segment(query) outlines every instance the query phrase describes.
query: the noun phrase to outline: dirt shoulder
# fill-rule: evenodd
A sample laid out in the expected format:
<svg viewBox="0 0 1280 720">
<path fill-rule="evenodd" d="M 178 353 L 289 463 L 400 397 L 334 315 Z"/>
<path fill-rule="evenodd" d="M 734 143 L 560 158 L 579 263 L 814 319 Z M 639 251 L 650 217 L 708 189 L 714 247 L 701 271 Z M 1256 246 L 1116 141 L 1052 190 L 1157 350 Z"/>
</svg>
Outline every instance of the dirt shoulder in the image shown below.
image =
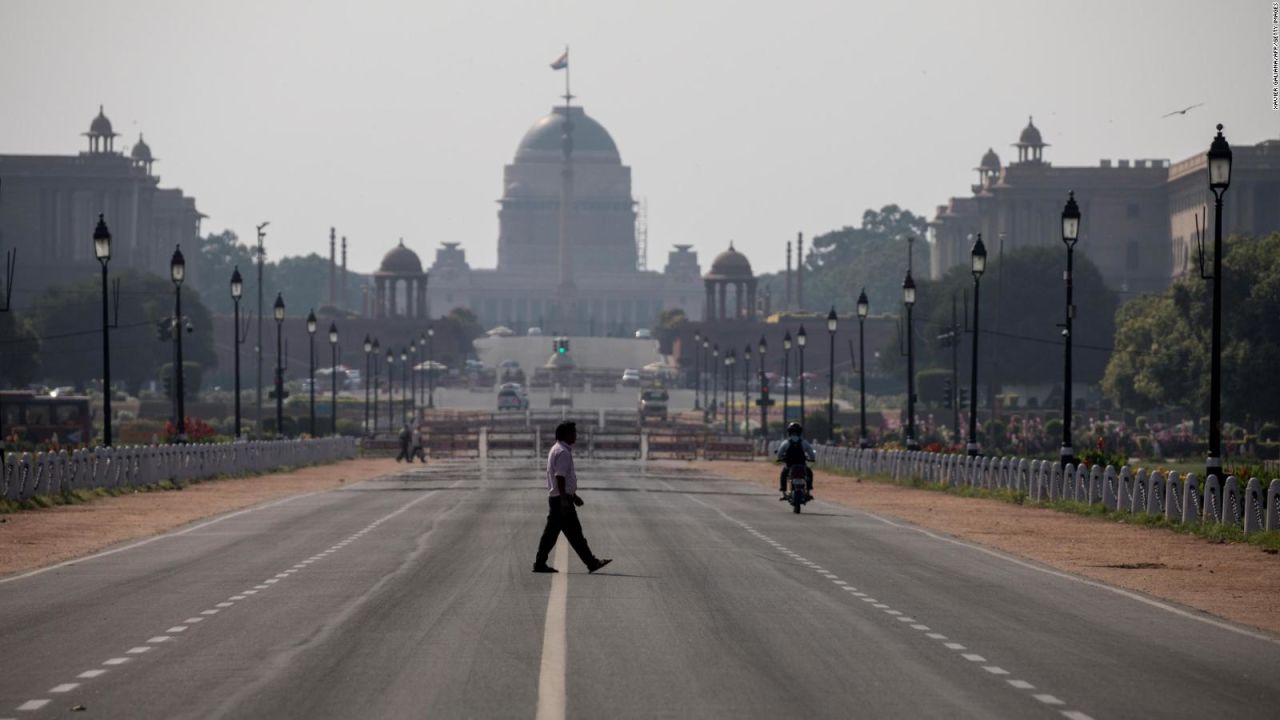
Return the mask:
<svg viewBox="0 0 1280 720">
<path fill-rule="evenodd" d="M 891 517 L 978 543 L 1064 571 L 1188 606 L 1246 625 L 1280 633 L 1280 558 L 1250 545 L 1213 543 L 1193 536 L 988 499 L 962 497 L 938 492 L 821 473 L 815 484 L 821 499 Z M 777 490 L 777 465 L 764 462 L 699 462 L 708 472 Z"/>
<path fill-rule="evenodd" d="M 90 502 L 0 515 L 0 576 L 13 574 L 84 556 L 120 543 L 156 535 L 198 520 L 293 495 L 335 488 L 345 484 L 395 472 L 397 464 L 387 457 L 353 460 L 258 476 L 207 481 L 193 484 L 182 490 L 143 492 L 94 499 Z"/>
</svg>

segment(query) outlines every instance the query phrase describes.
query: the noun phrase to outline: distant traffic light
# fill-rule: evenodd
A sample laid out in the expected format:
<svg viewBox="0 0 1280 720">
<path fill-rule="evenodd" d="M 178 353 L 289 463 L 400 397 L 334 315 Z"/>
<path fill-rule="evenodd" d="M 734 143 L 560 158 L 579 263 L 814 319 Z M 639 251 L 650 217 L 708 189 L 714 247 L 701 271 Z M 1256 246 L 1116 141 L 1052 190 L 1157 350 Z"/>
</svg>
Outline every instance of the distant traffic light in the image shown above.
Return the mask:
<svg viewBox="0 0 1280 720">
<path fill-rule="evenodd" d="M 946 378 L 944 381 L 943 402 L 942 404 L 944 408 L 949 409 L 953 408 L 953 390 L 954 390 L 951 378 Z"/>
<path fill-rule="evenodd" d="M 967 388 L 961 387 L 959 390 L 959 403 L 962 408 L 967 407 L 969 401 Z M 971 410 L 973 408 L 968 408 Z"/>
</svg>

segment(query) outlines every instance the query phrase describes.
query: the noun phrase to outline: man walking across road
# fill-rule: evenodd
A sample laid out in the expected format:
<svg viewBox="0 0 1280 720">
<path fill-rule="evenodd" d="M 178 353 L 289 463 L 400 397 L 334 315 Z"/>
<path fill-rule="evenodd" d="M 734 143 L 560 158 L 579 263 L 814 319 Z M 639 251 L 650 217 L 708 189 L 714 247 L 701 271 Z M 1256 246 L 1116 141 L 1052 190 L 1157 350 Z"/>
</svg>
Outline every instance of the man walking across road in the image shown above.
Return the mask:
<svg viewBox="0 0 1280 720">
<path fill-rule="evenodd" d="M 547 481 L 549 510 L 546 524 L 540 540 L 533 568 L 534 573 L 556 573 L 556 569 L 547 564 L 548 557 L 561 532 L 587 567 L 589 572 L 593 573 L 611 562 L 611 559 L 599 559 L 593 555 L 584 536 L 575 509 L 585 504 L 577 494 L 577 481 L 572 454 L 572 446 L 576 441 L 576 424 L 570 420 L 558 424 L 555 432 L 556 442 L 549 452 L 546 477 Z"/>
</svg>

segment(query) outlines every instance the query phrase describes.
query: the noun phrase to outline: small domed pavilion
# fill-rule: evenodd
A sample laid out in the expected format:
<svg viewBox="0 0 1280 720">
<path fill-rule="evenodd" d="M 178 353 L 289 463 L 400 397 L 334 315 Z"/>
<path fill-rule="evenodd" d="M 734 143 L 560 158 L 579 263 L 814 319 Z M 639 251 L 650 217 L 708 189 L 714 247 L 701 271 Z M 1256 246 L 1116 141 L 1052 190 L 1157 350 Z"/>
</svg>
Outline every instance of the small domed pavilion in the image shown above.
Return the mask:
<svg viewBox="0 0 1280 720">
<path fill-rule="evenodd" d="M 429 318 L 427 298 L 428 275 L 424 272 L 418 255 L 404 245 L 402 238 L 399 244 L 385 254 L 378 271 L 374 274 L 375 288 L 374 316 L 378 318 Z"/>
<path fill-rule="evenodd" d="M 757 281 L 754 275 L 749 261 L 746 256 L 735 250 L 731 241 L 729 248 L 715 258 L 708 273 L 704 277 L 706 296 L 704 318 L 708 320 L 725 319 L 754 318 L 755 314 Z M 731 304 L 729 296 L 731 291 L 732 297 Z"/>
</svg>

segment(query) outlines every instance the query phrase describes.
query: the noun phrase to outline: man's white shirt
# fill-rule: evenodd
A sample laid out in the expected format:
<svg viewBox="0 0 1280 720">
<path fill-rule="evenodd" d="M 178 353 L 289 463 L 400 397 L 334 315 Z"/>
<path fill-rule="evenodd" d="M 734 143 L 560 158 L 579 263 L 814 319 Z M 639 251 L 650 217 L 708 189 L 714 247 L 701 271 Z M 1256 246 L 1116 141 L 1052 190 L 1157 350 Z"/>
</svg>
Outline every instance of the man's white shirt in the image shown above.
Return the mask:
<svg viewBox="0 0 1280 720">
<path fill-rule="evenodd" d="M 547 473 L 547 485 L 550 497 L 559 497 L 559 492 L 556 481 L 556 476 L 561 476 L 565 478 L 565 490 L 568 495 L 576 495 L 577 481 L 570 445 L 562 441 L 557 441 L 549 451 Z"/>
</svg>

